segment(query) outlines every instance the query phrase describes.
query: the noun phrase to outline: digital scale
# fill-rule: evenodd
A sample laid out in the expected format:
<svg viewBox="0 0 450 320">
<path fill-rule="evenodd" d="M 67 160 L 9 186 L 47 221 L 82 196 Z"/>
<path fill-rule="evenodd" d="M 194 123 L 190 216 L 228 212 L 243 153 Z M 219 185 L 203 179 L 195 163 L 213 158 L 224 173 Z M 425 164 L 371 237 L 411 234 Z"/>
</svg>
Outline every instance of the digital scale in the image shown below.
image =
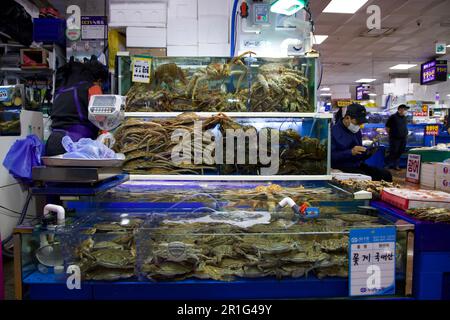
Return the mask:
<svg viewBox="0 0 450 320">
<path fill-rule="evenodd" d="M 89 120 L 101 130 L 109 131 L 114 129 L 119 126 L 124 119 L 125 115 L 125 109 L 126 97 L 118 95 L 95 95 L 90 98 L 88 110 L 88 116 Z"/>
</svg>

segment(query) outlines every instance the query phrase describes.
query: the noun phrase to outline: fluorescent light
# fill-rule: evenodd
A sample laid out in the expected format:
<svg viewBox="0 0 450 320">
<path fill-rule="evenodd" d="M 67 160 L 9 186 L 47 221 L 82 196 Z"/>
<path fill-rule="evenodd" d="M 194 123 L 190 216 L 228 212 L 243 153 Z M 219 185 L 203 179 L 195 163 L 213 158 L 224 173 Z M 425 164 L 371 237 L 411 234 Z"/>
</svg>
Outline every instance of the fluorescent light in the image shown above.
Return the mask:
<svg viewBox="0 0 450 320">
<path fill-rule="evenodd" d="M 372 96 L 376 96 L 378 95 L 374 93 L 370 93 L 367 95 Z"/>
<path fill-rule="evenodd" d="M 366 4 L 368 0 L 332 0 L 328 5 L 323 11 L 325 13 L 342 13 L 353 14 L 357 11 L 364 5 Z"/>
<path fill-rule="evenodd" d="M 323 91 L 328 91 L 332 90 L 328 87 L 324 87 L 319 90 Z"/>
<path fill-rule="evenodd" d="M 332 96 L 332 94 L 330 93 L 322 93 L 321 96 Z"/>
<path fill-rule="evenodd" d="M 357 80 L 354 82 L 361 83 L 368 83 L 376 81 L 376 79 L 373 79 L 364 78 Z"/>
<path fill-rule="evenodd" d="M 417 64 L 399 64 L 397 65 L 396 65 L 392 67 L 390 67 L 390 69 L 395 70 L 406 70 L 417 66 Z"/>
<path fill-rule="evenodd" d="M 270 10 L 272 12 L 287 15 L 292 15 L 294 14 L 305 7 L 306 3 L 307 0 L 277 0 L 273 2 L 272 2 Z"/>
<path fill-rule="evenodd" d="M 314 35 L 313 38 L 313 44 L 315 45 L 319 45 L 325 41 L 328 37 L 328 35 Z"/>
</svg>

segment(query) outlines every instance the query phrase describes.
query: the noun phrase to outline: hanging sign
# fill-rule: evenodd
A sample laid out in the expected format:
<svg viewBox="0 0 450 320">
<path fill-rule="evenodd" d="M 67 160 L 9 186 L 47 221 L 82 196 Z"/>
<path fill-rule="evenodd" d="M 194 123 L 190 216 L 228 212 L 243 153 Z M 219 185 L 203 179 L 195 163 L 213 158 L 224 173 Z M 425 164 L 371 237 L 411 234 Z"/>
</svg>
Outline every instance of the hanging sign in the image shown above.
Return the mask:
<svg viewBox="0 0 450 320">
<path fill-rule="evenodd" d="M 425 128 L 425 135 L 430 136 L 438 136 L 439 134 L 439 125 L 427 125 Z"/>
<path fill-rule="evenodd" d="M 447 60 L 432 60 L 421 65 L 421 85 L 432 84 L 438 82 L 443 82 L 447 81 Z"/>
<path fill-rule="evenodd" d="M 132 81 L 134 82 L 147 83 L 147 84 L 151 82 L 151 74 L 152 58 L 147 56 L 136 56 L 132 57 Z"/>
<path fill-rule="evenodd" d="M 421 160 L 421 156 L 416 154 L 408 154 L 408 158 L 406 176 L 406 181 L 418 184 L 420 181 L 420 176 Z"/>
<path fill-rule="evenodd" d="M 383 228 L 360 229 L 350 230 L 349 245 L 349 296 L 390 295 L 395 294 L 395 269 L 396 227 L 385 227 Z"/>
</svg>

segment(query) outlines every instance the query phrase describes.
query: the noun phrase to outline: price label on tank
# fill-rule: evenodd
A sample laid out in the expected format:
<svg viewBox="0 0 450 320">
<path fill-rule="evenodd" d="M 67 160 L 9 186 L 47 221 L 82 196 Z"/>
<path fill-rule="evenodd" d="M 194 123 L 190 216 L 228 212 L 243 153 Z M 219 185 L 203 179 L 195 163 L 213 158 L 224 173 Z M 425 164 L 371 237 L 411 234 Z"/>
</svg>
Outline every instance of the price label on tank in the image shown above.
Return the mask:
<svg viewBox="0 0 450 320">
<path fill-rule="evenodd" d="M 395 251 L 396 247 L 396 227 L 385 227 L 381 228 L 360 229 L 350 230 L 349 245 L 349 280 L 350 296 L 390 295 L 395 294 L 395 267 L 396 255 Z"/>
<path fill-rule="evenodd" d="M 0 101 L 3 102 L 7 101 L 9 100 L 8 89 L 6 88 L 0 88 Z"/>
<path fill-rule="evenodd" d="M 151 81 L 151 72 L 152 58 L 148 57 L 146 57 L 136 56 L 132 58 L 132 81 L 135 82 L 146 83 L 150 83 Z"/>
<path fill-rule="evenodd" d="M 413 183 L 417 183 L 416 184 L 420 182 L 420 176 L 421 160 L 421 156 L 416 154 L 409 154 L 408 157 L 407 168 L 406 177 L 406 181 Z"/>
</svg>

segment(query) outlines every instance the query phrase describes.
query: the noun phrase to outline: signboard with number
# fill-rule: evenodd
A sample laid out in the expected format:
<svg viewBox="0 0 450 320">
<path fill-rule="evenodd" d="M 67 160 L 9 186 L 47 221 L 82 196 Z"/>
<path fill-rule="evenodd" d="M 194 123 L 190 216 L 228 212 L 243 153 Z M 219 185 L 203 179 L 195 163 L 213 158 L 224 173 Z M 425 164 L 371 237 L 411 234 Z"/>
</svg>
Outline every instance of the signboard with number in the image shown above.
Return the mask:
<svg viewBox="0 0 450 320">
<path fill-rule="evenodd" d="M 447 60 L 432 60 L 428 62 L 421 65 L 421 85 L 430 84 L 434 84 L 432 83 L 447 81 Z"/>
<path fill-rule="evenodd" d="M 427 125 L 425 128 L 425 135 L 430 136 L 438 136 L 439 134 L 439 125 Z"/>
<path fill-rule="evenodd" d="M 421 156 L 416 154 L 408 154 L 407 170 L 406 175 L 406 181 L 418 184 L 420 181 L 420 176 L 421 160 Z"/>
<path fill-rule="evenodd" d="M 395 267 L 396 227 L 386 227 L 384 228 L 358 229 L 350 230 L 349 245 L 349 296 L 390 295 L 395 294 Z"/>
<path fill-rule="evenodd" d="M 135 56 L 133 57 L 132 58 L 132 81 L 135 82 L 146 83 L 150 83 L 151 81 L 151 73 L 152 59 L 151 57 L 143 56 Z"/>
</svg>

